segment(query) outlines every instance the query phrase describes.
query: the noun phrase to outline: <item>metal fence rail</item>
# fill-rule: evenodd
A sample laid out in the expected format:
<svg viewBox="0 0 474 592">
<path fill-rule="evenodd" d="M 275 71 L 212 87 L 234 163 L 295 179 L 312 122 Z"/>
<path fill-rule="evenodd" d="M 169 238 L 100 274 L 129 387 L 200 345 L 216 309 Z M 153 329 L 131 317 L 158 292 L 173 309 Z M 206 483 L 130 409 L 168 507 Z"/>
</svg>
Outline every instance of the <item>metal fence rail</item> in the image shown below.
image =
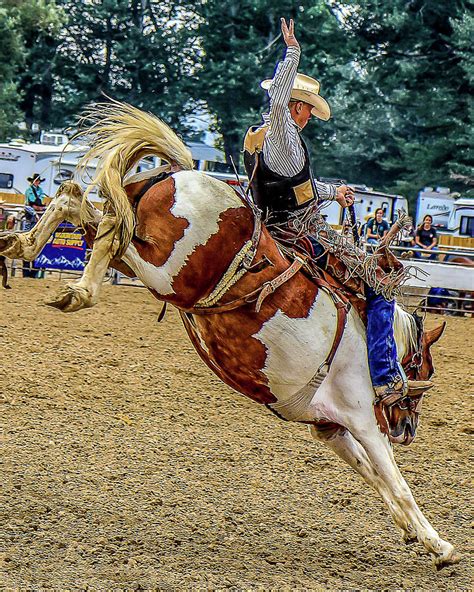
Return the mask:
<svg viewBox="0 0 474 592">
<path fill-rule="evenodd" d="M 404 259 L 402 263 L 425 269 L 433 269 L 440 278 L 440 286 L 433 286 L 433 282 L 429 283 L 419 280 L 413 284 L 406 284 L 402 291 L 403 303 L 408 309 L 420 309 L 432 312 L 440 312 L 455 315 L 474 316 L 474 267 L 459 262 L 420 259 Z M 146 286 L 137 278 L 130 278 L 115 270 L 109 269 L 104 282 L 110 282 L 115 285 L 142 288 Z M 82 271 L 60 270 L 45 268 L 42 272 L 44 277 L 53 278 L 60 280 L 64 277 L 68 280 L 81 277 Z M 474 249 L 465 249 L 459 250 L 448 248 L 436 251 L 436 255 L 448 255 L 452 257 L 465 257 L 474 262 Z M 21 260 L 7 260 L 7 266 L 12 277 L 18 277 L 22 271 Z M 448 292 L 440 295 L 429 293 L 433 287 L 442 287 Z M 414 248 L 396 246 L 391 248 L 397 252 L 416 251 Z M 418 249 L 422 254 L 427 252 Z"/>
</svg>

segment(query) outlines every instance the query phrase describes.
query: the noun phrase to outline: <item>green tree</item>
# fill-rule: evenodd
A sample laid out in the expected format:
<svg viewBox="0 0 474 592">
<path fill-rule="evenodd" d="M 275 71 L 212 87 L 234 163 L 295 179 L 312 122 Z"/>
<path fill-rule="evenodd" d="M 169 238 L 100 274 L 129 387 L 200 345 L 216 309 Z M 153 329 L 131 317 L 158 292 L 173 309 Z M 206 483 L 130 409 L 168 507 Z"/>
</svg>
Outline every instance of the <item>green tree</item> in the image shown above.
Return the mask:
<svg viewBox="0 0 474 592">
<path fill-rule="evenodd" d="M 345 32 L 353 53 L 351 63 L 345 65 L 345 78 L 336 86 L 334 136 L 328 145 L 325 157 L 337 163 L 350 179 L 369 182 L 379 187 L 407 194 L 413 199 L 422 185 L 450 185 L 459 189 L 461 185 L 451 176 L 466 169 L 469 152 L 471 119 L 469 71 L 472 77 L 472 58 L 468 45 L 469 30 L 472 38 L 472 18 L 466 17 L 468 3 L 462 0 L 445 3 L 434 0 L 395 0 L 389 3 L 378 0 L 362 0 L 355 5 L 350 1 L 333 3 L 333 9 Z"/>
<path fill-rule="evenodd" d="M 11 12 L 7 6 L 0 7 L 0 138 L 6 138 L 16 130 L 16 124 L 20 118 L 20 112 L 19 107 L 20 97 L 15 80 L 16 70 L 23 60 L 23 53 L 20 39 L 16 32 L 16 24 L 15 19 Z"/>
<path fill-rule="evenodd" d="M 294 5 L 278 0 L 237 1 L 233 0 L 207 0 L 200 3 L 192 3 L 201 21 L 199 29 L 201 49 L 203 53 L 194 91 L 205 103 L 216 121 L 216 130 L 222 134 L 225 154 L 238 163 L 244 133 L 248 126 L 259 122 L 261 112 L 266 108 L 267 96 L 258 85 L 261 80 L 272 76 L 277 62 L 283 57 L 284 49 L 280 32 L 280 17 L 296 19 L 298 36 L 305 48 L 301 66 L 309 74 L 324 73 L 332 60 L 329 48 L 338 55 L 336 40 L 331 37 L 338 31 L 338 23 L 322 1 L 302 0 Z M 320 39 L 321 44 L 326 43 L 328 50 L 311 55 L 315 37 Z"/>
<path fill-rule="evenodd" d="M 159 115 L 175 128 L 182 129 L 186 114 L 190 111 L 192 106 L 187 103 L 186 87 L 193 68 L 193 39 L 196 34 L 187 15 L 182 13 L 179 2 L 131 0 L 99 0 L 93 3 L 82 0 L 62 0 L 62 4 L 68 15 L 68 25 L 61 34 L 55 73 L 58 85 L 54 114 L 56 122 L 72 121 L 88 102 L 104 100 L 104 94 L 120 100 L 124 100 Z"/>
<path fill-rule="evenodd" d="M 54 0 L 20 0 L 17 4 L 18 32 L 22 35 L 25 59 L 19 72 L 18 88 L 22 96 L 20 104 L 26 124 L 30 128 L 33 123 L 37 123 L 42 128 L 47 128 L 52 124 L 51 114 L 54 86 L 53 74 L 56 56 L 59 43 L 58 34 L 61 27 L 65 21 L 65 16 Z"/>
</svg>

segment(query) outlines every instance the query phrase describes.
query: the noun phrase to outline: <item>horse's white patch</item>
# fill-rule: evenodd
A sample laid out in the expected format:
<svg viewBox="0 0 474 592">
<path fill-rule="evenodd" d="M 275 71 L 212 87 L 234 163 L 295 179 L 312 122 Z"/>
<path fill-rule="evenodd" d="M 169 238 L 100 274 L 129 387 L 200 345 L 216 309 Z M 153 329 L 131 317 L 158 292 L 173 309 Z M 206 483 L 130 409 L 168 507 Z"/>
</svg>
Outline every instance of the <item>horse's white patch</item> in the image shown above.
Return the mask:
<svg viewBox="0 0 474 592">
<path fill-rule="evenodd" d="M 219 231 L 218 224 L 222 213 L 230 209 L 245 207 L 229 186 L 202 173 L 194 171 L 181 171 L 173 175 L 175 186 L 175 202 L 170 212 L 176 217 L 188 220 L 189 226 L 185 229 L 183 237 L 175 243 L 173 250 L 164 265 L 157 267 L 152 264 L 141 260 L 134 246 L 130 245 L 123 258 L 136 273 L 139 278 L 147 287 L 152 288 L 159 294 L 165 296 L 174 294 L 173 281 L 198 246 L 206 244 L 211 237 Z"/>
<path fill-rule="evenodd" d="M 320 290 L 306 318 L 290 318 L 280 310 L 264 324 L 258 333 L 253 336 L 265 346 L 267 355 L 264 367 L 262 371 L 267 377 L 270 390 L 277 397 L 279 402 L 285 401 L 310 381 L 319 366 L 326 358 L 331 348 L 335 334 L 337 316 L 336 309 L 329 296 Z"/>
</svg>

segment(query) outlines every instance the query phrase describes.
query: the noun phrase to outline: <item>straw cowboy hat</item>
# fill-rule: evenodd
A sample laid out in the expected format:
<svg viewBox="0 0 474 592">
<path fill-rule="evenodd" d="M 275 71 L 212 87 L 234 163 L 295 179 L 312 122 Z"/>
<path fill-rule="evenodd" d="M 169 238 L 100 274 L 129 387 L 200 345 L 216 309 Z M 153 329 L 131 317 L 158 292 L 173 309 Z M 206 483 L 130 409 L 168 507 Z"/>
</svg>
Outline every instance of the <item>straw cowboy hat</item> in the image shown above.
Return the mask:
<svg viewBox="0 0 474 592">
<path fill-rule="evenodd" d="M 44 182 L 45 180 L 45 178 L 41 178 L 40 174 L 35 173 L 33 176 L 34 177 L 27 177 L 27 181 L 30 183 L 32 183 L 36 181 L 38 179 L 41 181 L 39 182 Z"/>
<path fill-rule="evenodd" d="M 297 73 L 291 93 L 291 99 L 304 102 L 309 104 L 313 107 L 311 111 L 312 115 L 322 120 L 327 121 L 331 115 L 330 107 L 326 100 L 319 95 L 320 83 L 315 79 L 303 74 Z M 267 91 L 270 87 L 273 79 L 268 79 L 261 82 L 260 86 Z"/>
</svg>

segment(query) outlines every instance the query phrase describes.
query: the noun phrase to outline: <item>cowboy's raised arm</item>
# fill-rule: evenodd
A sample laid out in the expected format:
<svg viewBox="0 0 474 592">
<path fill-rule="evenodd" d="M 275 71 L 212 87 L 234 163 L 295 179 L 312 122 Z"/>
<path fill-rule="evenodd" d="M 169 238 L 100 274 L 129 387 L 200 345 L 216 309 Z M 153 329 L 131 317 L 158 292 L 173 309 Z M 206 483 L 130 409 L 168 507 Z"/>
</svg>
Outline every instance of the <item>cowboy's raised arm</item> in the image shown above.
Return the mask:
<svg viewBox="0 0 474 592">
<path fill-rule="evenodd" d="M 281 27 L 283 38 L 287 47 L 284 60 L 279 63 L 268 91 L 270 99 L 270 109 L 267 122 L 269 127 L 264 146 L 264 156 L 269 166 L 273 171 L 286 176 L 291 176 L 300 172 L 304 165 L 304 153 L 299 136 L 288 107 L 294 82 L 296 77 L 300 56 L 300 47 L 294 35 L 294 23 L 290 19 L 290 26 L 286 25 L 285 19 L 281 19 Z"/>
<path fill-rule="evenodd" d="M 301 52 L 299 44 L 294 34 L 294 22 L 291 18 L 288 27 L 284 18 L 281 18 L 281 29 L 283 38 L 287 47 L 284 60 L 280 62 L 277 68 L 271 85 L 268 92 L 271 100 L 271 106 L 270 117 L 280 111 L 285 111 L 288 117 L 290 117 L 288 106 L 291 96 L 291 92 L 296 76 Z"/>
<path fill-rule="evenodd" d="M 282 36 L 287 47 L 284 60 L 279 63 L 268 91 L 270 98 L 270 109 L 266 123 L 270 126 L 263 149 L 265 160 L 272 171 L 284 176 L 294 176 L 302 170 L 305 160 L 305 155 L 298 131 L 288 106 L 296 76 L 301 52 L 300 47 L 294 32 L 294 23 L 291 18 L 288 26 L 282 17 L 281 22 Z M 330 200 L 337 199 L 338 189 L 333 185 L 314 180 L 318 195 L 321 199 Z"/>
</svg>

